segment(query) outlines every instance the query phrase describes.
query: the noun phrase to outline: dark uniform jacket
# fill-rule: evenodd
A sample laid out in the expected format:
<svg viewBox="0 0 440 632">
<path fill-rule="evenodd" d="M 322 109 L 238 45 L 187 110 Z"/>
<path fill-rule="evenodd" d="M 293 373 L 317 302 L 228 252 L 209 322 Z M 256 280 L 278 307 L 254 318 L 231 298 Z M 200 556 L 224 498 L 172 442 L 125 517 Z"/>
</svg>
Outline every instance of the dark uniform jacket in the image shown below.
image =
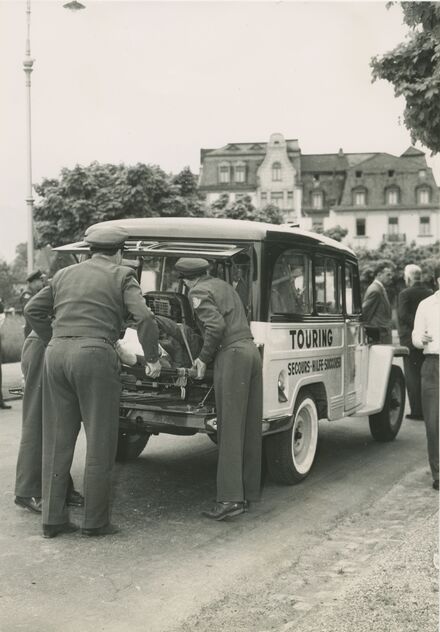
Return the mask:
<svg viewBox="0 0 440 632">
<path fill-rule="evenodd" d="M 401 291 L 398 298 L 398 326 L 400 343 L 413 349 L 412 340 L 412 332 L 414 325 L 415 313 L 420 302 L 432 294 L 431 290 L 423 286 L 421 282 L 416 282 L 411 286 Z"/>
<path fill-rule="evenodd" d="M 94 255 L 91 259 L 62 269 L 55 274 L 50 285 L 44 288 L 29 301 L 25 308 L 25 317 L 46 345 L 52 337 L 83 337 L 102 338 L 114 344 L 119 337 L 124 321 L 130 319 L 136 328 L 147 362 L 156 362 L 158 358 L 158 329 L 153 316 L 143 298 L 133 269 L 115 264 L 103 255 Z M 54 319 L 51 324 L 52 314 Z"/>
<path fill-rule="evenodd" d="M 223 280 L 213 277 L 208 276 L 200 278 L 195 286 L 190 290 L 189 295 L 197 321 L 203 332 L 203 346 L 199 356 L 200 360 L 207 364 L 212 360 L 218 350 L 241 340 L 253 339 L 241 299 L 233 287 Z"/>
</svg>

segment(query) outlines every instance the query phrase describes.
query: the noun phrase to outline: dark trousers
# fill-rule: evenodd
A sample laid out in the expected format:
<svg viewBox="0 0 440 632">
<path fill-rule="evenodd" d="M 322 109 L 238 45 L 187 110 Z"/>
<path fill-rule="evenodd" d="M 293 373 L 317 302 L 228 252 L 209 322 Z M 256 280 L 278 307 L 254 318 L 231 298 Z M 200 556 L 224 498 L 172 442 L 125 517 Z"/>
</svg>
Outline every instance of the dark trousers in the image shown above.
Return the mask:
<svg viewBox="0 0 440 632">
<path fill-rule="evenodd" d="M 423 351 L 409 346 L 409 355 L 403 357 L 405 377 L 408 394 L 411 415 L 419 417 L 423 416 L 421 396 L 421 370 L 424 359 Z"/>
<path fill-rule="evenodd" d="M 28 337 L 24 342 L 21 359 L 21 366 L 24 379 L 24 386 L 22 412 L 22 431 L 16 469 L 16 477 L 15 492 L 16 496 L 29 497 L 42 497 L 42 384 L 45 346 L 39 337 Z M 74 489 L 73 482 L 69 476 L 68 494 Z"/>
<path fill-rule="evenodd" d="M 260 496 L 262 435 L 262 370 L 260 354 L 252 340 L 243 340 L 219 351 L 215 359 L 214 372 L 214 381 L 219 443 L 217 474 L 217 501 L 229 501 L 258 500 Z"/>
<path fill-rule="evenodd" d="M 439 480 L 439 356 L 425 356 L 421 372 L 421 381 L 422 403 L 425 424 L 426 428 L 428 455 L 433 480 Z"/>
<path fill-rule="evenodd" d="M 110 519 L 111 478 L 116 454 L 119 419 L 119 405 L 121 385 L 119 377 L 119 362 L 114 348 L 103 340 L 90 338 L 55 338 L 49 343 L 46 353 L 43 380 L 43 524 L 59 524 L 68 521 L 68 513 L 65 501 L 70 469 L 77 437 L 82 419 L 86 435 L 87 447 L 84 480 L 84 494 L 85 500 L 82 528 L 96 528 L 106 525 Z"/>
<path fill-rule="evenodd" d="M 1 335 L 0 337 L 0 403 L 4 402 L 3 401 L 2 384 L 2 356 L 1 339 Z"/>
</svg>

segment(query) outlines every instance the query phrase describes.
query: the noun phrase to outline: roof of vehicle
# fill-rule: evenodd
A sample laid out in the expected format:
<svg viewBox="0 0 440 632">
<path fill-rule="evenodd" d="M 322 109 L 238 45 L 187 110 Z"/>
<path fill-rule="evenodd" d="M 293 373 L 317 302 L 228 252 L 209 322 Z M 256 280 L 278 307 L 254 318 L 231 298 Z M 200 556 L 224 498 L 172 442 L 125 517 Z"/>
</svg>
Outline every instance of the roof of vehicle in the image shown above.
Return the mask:
<svg viewBox="0 0 440 632">
<path fill-rule="evenodd" d="M 115 220 L 100 223 L 94 225 L 114 224 L 125 228 L 132 239 L 143 239 L 152 237 L 188 239 L 203 239 L 242 240 L 260 241 L 266 239 L 269 234 L 273 237 L 297 237 L 308 240 L 312 243 L 324 245 L 354 255 L 351 249 L 337 241 L 320 234 L 308 231 L 286 224 L 279 225 L 242 220 L 207 218 L 179 218 L 134 218 Z"/>
</svg>

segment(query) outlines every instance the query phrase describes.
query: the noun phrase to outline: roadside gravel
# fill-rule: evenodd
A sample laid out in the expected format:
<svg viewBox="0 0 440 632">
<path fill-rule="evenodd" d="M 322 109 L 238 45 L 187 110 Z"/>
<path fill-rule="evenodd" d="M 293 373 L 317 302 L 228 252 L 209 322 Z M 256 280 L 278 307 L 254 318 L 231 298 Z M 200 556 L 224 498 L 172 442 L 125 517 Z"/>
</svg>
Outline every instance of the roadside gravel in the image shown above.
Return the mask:
<svg viewBox="0 0 440 632">
<path fill-rule="evenodd" d="M 438 628 L 438 495 L 432 488 L 427 467 L 410 472 L 388 491 L 359 513 L 343 517 L 324 533 L 316 527 L 315 540 L 308 550 L 297 550 L 294 533 L 277 560 L 266 566 L 262 574 L 246 578 L 226 595 L 177 628 L 175 632 L 292 632 L 436 632 Z"/>
</svg>

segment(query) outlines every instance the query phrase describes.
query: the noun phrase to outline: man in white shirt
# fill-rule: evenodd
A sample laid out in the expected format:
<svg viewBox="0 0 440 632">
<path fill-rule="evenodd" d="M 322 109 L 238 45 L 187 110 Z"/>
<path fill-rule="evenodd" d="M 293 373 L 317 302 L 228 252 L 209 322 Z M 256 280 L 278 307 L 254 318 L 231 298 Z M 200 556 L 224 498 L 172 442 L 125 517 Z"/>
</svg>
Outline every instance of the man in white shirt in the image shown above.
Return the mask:
<svg viewBox="0 0 440 632">
<path fill-rule="evenodd" d="M 440 289 L 431 296 L 421 301 L 417 309 L 412 334 L 412 341 L 415 347 L 423 349 L 424 360 L 421 372 L 422 405 L 426 427 L 428 454 L 433 480 L 433 488 L 439 490 L 439 363 L 440 341 Z M 434 273 L 439 289 L 440 287 L 440 262 L 434 267 Z"/>
</svg>

